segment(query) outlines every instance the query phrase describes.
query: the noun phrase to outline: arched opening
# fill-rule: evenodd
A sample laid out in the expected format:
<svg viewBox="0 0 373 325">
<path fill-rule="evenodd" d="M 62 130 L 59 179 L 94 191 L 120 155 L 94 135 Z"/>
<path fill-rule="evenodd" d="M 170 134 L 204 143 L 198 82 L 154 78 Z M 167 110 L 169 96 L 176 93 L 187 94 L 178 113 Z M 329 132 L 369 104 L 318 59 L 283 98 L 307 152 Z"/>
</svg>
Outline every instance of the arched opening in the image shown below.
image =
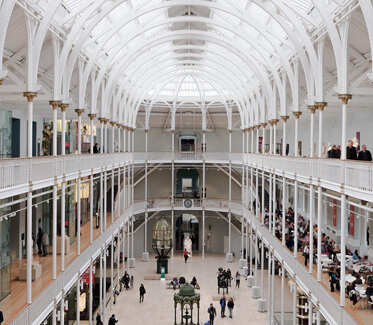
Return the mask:
<svg viewBox="0 0 373 325">
<path fill-rule="evenodd" d="M 176 250 L 183 250 L 184 246 L 183 247 L 184 239 L 189 237 L 192 242 L 192 253 L 199 250 L 199 220 L 195 215 L 191 214 L 183 214 L 177 218 L 176 222 L 175 247 Z"/>
</svg>

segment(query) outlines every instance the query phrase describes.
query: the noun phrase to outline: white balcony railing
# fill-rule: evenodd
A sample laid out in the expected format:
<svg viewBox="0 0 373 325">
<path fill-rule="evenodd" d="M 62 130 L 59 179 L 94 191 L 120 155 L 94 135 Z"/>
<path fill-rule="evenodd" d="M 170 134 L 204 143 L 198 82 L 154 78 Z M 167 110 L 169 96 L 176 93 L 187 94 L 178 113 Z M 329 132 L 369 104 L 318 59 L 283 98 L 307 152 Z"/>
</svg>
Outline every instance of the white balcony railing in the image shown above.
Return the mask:
<svg viewBox="0 0 373 325">
<path fill-rule="evenodd" d="M 0 159 L 0 199 L 5 197 L 27 192 L 31 184 L 33 190 L 46 186 L 50 186 L 56 179 L 59 183 L 64 175 L 66 180 L 77 178 L 80 172 L 82 176 L 90 174 L 93 168 L 93 172 L 99 172 L 102 166 L 107 166 L 107 170 L 129 163 L 143 164 L 147 161 L 154 163 L 170 162 L 171 161 L 184 163 L 189 161 L 192 163 L 205 161 L 207 163 L 221 163 L 246 164 L 267 170 L 271 169 L 280 176 L 295 177 L 299 180 L 306 183 L 312 180 L 315 184 L 320 180 L 321 186 L 335 190 L 345 186 L 348 195 L 354 195 L 351 191 L 358 191 L 354 196 L 373 201 L 373 163 L 356 161 L 344 161 L 335 159 L 305 158 L 300 158 L 264 155 L 260 154 L 248 154 L 221 152 L 192 153 L 170 152 L 138 152 L 134 153 L 99 154 L 93 155 L 72 155 L 52 157 L 45 157 L 10 159 Z M 12 189 L 18 189 L 18 192 L 8 191 Z M 366 196 L 361 197 L 362 193 Z"/>
</svg>

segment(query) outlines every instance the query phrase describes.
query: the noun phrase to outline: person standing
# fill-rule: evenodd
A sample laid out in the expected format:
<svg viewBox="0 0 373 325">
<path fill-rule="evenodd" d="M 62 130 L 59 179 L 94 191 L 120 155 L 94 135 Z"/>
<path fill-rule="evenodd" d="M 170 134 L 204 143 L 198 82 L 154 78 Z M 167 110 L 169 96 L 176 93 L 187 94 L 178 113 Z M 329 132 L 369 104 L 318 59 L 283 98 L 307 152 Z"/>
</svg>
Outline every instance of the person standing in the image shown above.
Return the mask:
<svg viewBox="0 0 373 325">
<path fill-rule="evenodd" d="M 358 160 L 367 161 L 372 161 L 372 156 L 370 151 L 366 149 L 366 145 L 362 145 L 362 150 L 359 152 L 358 156 Z"/>
<path fill-rule="evenodd" d="M 229 312 L 229 317 L 232 318 L 233 318 L 232 315 L 233 310 L 234 306 L 233 298 L 229 298 L 228 304 L 227 305 Z"/>
<path fill-rule="evenodd" d="M 309 244 L 306 244 L 304 248 L 303 255 L 305 259 L 305 265 L 307 268 L 307 262 L 309 258 Z"/>
<path fill-rule="evenodd" d="M 189 255 L 189 254 L 186 248 L 185 247 L 184 251 L 183 255 L 184 254 L 185 263 L 187 263 L 187 262 Z"/>
<path fill-rule="evenodd" d="M 43 232 L 42 239 L 43 256 L 47 256 L 48 255 L 47 250 L 47 245 L 49 245 L 49 237 L 47 232 Z"/>
<path fill-rule="evenodd" d="M 210 308 L 209 306 L 207 313 L 208 311 L 210 324 L 211 325 L 215 324 L 214 323 L 214 318 L 216 315 L 216 310 L 213 305 L 213 303 L 210 303 Z"/>
<path fill-rule="evenodd" d="M 133 290 L 134 286 L 134 278 L 133 274 L 130 278 L 130 289 Z"/>
<path fill-rule="evenodd" d="M 93 153 L 96 153 L 94 154 L 98 153 L 98 143 L 95 143 L 94 147 L 93 148 Z"/>
<path fill-rule="evenodd" d="M 0 313 L 0 325 L 1 325 L 4 320 L 3 316 L 3 312 L 1 310 Z"/>
<path fill-rule="evenodd" d="M 130 277 L 127 271 L 125 271 L 125 273 L 123 277 L 123 282 L 125 286 L 126 290 L 129 290 L 129 285 Z"/>
<path fill-rule="evenodd" d="M 96 325 L 103 325 L 103 322 L 102 322 L 100 313 L 97 313 L 96 320 Z"/>
<path fill-rule="evenodd" d="M 119 321 L 115 318 L 115 314 L 112 314 L 112 315 L 109 320 L 108 323 L 108 325 L 114 325 Z"/>
<path fill-rule="evenodd" d="M 236 284 L 236 288 L 239 288 L 240 286 L 240 279 L 241 275 L 240 275 L 239 271 L 237 271 L 235 276 Z"/>
<path fill-rule="evenodd" d="M 37 234 L 37 240 L 36 240 L 38 248 L 38 254 L 40 255 L 44 254 L 42 252 L 42 243 L 43 233 L 44 233 L 41 227 L 39 227 L 39 230 Z"/>
<path fill-rule="evenodd" d="M 143 284 L 141 284 L 139 289 L 140 295 L 140 303 L 144 301 L 144 296 L 146 292 L 145 288 Z"/>
<path fill-rule="evenodd" d="M 223 296 L 220 300 L 221 310 L 221 316 L 222 318 L 226 317 L 225 314 L 226 303 L 226 299 L 224 295 Z"/>
<path fill-rule="evenodd" d="M 348 145 L 346 149 L 346 159 L 355 160 L 357 160 L 357 153 L 356 149 L 353 145 L 353 141 L 351 140 L 349 140 Z"/>
</svg>

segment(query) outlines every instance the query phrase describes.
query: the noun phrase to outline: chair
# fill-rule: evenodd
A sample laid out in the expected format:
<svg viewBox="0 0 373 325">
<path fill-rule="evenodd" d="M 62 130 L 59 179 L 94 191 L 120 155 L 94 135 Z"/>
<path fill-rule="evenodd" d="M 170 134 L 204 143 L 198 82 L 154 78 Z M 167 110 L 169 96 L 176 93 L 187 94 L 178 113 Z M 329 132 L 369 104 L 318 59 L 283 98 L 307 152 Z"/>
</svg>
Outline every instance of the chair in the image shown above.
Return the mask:
<svg viewBox="0 0 373 325">
<path fill-rule="evenodd" d="M 367 277 L 368 283 L 373 283 L 373 275 L 368 275 Z"/>
</svg>

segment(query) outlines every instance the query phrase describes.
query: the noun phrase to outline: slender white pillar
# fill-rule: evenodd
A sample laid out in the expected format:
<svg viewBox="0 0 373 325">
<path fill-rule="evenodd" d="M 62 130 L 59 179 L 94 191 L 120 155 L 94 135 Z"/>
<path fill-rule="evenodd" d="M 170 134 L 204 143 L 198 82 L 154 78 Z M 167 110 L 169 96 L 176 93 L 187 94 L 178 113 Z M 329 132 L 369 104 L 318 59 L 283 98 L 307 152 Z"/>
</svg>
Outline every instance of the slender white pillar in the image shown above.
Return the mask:
<svg viewBox="0 0 373 325">
<path fill-rule="evenodd" d="M 269 214 L 269 229 L 268 229 L 271 234 L 272 227 L 274 227 L 273 221 L 274 223 L 273 217 L 273 213 L 272 209 L 273 205 L 272 198 L 272 175 L 271 170 L 270 168 L 269 179 Z"/>
<path fill-rule="evenodd" d="M 99 117 L 100 125 L 100 153 L 104 153 L 104 123 L 105 119 L 101 117 L 100 119 Z"/>
<path fill-rule="evenodd" d="M 171 151 L 174 152 L 175 150 L 175 130 L 172 130 L 171 133 L 171 143 L 172 141 L 171 146 Z"/>
<path fill-rule="evenodd" d="M 103 293 L 102 291 L 103 297 L 103 311 L 102 309 L 103 321 L 105 325 L 106 323 L 106 288 L 107 270 L 107 249 L 108 249 L 105 245 L 103 255 L 104 266 L 103 264 Z"/>
<path fill-rule="evenodd" d="M 102 235 L 103 229 L 104 214 L 103 209 L 103 200 L 104 196 L 103 189 L 104 188 L 103 179 L 104 179 L 103 174 L 104 172 L 102 167 L 101 166 L 100 179 L 100 215 L 100 232 Z"/>
<path fill-rule="evenodd" d="M 275 236 L 276 216 L 276 187 L 277 189 L 276 180 L 276 175 L 277 174 L 273 173 L 273 225 L 272 229 L 273 233 L 273 236 Z"/>
<path fill-rule="evenodd" d="M 255 153 L 254 144 L 254 136 L 255 128 L 254 126 L 250 128 L 251 132 L 251 146 L 250 150 L 251 148 L 251 153 Z"/>
<path fill-rule="evenodd" d="M 108 119 L 105 119 L 104 122 L 104 149 L 103 147 L 102 152 L 108 153 L 109 152 L 108 147 L 108 123 L 107 125 Z"/>
<path fill-rule="evenodd" d="M 115 207 L 115 177 L 114 172 L 115 174 L 114 166 L 113 164 L 112 168 L 111 177 L 111 216 L 112 224 L 114 223 L 115 215 L 116 212 Z"/>
<path fill-rule="evenodd" d="M 294 258 L 297 259 L 298 255 L 298 212 L 298 182 L 295 178 L 294 187 L 294 253 Z"/>
<path fill-rule="evenodd" d="M 317 215 L 318 219 L 317 224 L 317 270 L 317 281 L 321 281 L 321 273 L 322 269 L 321 264 L 321 235 L 322 205 L 322 190 L 321 186 L 318 186 L 318 196 Z"/>
<path fill-rule="evenodd" d="M 287 178 L 283 177 L 283 184 L 282 195 L 283 199 L 282 204 L 282 245 L 285 246 L 285 230 L 286 212 L 286 199 L 287 201 L 286 195 L 287 191 L 286 190 L 287 185 L 286 184 L 286 179 Z"/>
<path fill-rule="evenodd" d="M 309 212 L 309 219 L 310 223 L 309 232 L 309 273 L 312 274 L 313 270 L 313 252 L 314 248 L 313 243 L 313 228 L 314 208 L 314 186 L 312 185 L 310 185 L 310 190 L 309 203 L 310 201 L 309 207 L 310 205 Z"/>
<path fill-rule="evenodd" d="M 80 255 L 81 251 L 81 179 L 82 178 L 78 177 L 78 181 L 77 196 L 77 237 L 77 252 L 78 256 Z"/>
<path fill-rule="evenodd" d="M 347 109 L 348 101 L 353 98 L 351 94 L 340 94 L 338 99 L 341 99 L 342 103 L 342 121 L 341 148 L 341 159 L 346 159 L 346 155 L 347 137 Z"/>
<path fill-rule="evenodd" d="M 123 126 L 123 152 L 127 152 L 127 127 L 125 126 Z"/>
<path fill-rule="evenodd" d="M 277 124 L 279 120 L 277 119 L 272 120 L 273 122 L 273 154 L 276 155 L 277 133 Z"/>
<path fill-rule="evenodd" d="M 282 155 L 285 156 L 286 156 L 287 137 L 287 128 L 286 130 L 287 123 L 286 123 L 289 118 L 289 116 L 281 116 L 281 117 L 283 121 L 283 138 L 282 151 Z"/>
<path fill-rule="evenodd" d="M 32 265 L 33 261 L 32 242 L 33 244 L 32 237 L 32 191 L 27 192 L 27 303 L 30 304 L 32 303 Z"/>
<path fill-rule="evenodd" d="M 313 323 L 313 306 L 312 302 L 311 297 L 308 297 L 308 325 L 312 325 Z"/>
<path fill-rule="evenodd" d="M 246 131 L 246 153 L 249 153 L 249 132 L 250 128 L 247 128 Z"/>
<path fill-rule="evenodd" d="M 125 269 L 126 265 L 125 258 L 126 253 L 125 252 L 125 246 L 126 238 L 125 227 L 123 227 L 122 232 L 122 249 L 123 257 L 122 266 L 122 270 L 123 274 L 125 273 Z"/>
<path fill-rule="evenodd" d="M 345 268 L 346 244 L 346 238 L 347 234 L 346 230 L 347 222 L 346 201 L 346 196 L 343 191 L 343 189 L 341 189 L 341 194 L 342 192 L 341 199 L 341 246 L 340 244 L 341 252 L 341 264 L 340 271 L 341 269 L 340 276 L 340 306 L 345 306 L 345 290 L 342 288 L 345 288 L 346 281 L 345 280 L 345 275 L 346 271 Z"/>
<path fill-rule="evenodd" d="M 61 271 L 64 272 L 65 268 L 65 219 L 66 221 L 65 216 L 66 196 L 66 182 L 64 181 L 62 182 L 61 199 Z"/>
<path fill-rule="evenodd" d="M 93 325 L 93 285 L 92 280 L 93 268 L 92 266 L 93 262 L 91 259 L 89 269 L 89 325 Z M 63 322 L 60 324 L 64 324 Z"/>
<path fill-rule="evenodd" d="M 111 312 L 113 310 L 114 298 L 114 281 L 113 277 L 114 267 L 114 237 L 112 237 L 110 246 L 111 250 L 110 259 L 111 257 L 110 264 L 110 285 L 111 283 L 110 294 L 111 297 L 110 302 L 110 308 Z"/>
<path fill-rule="evenodd" d="M 58 201 L 57 192 L 57 184 L 53 185 L 53 199 L 52 226 L 52 250 L 53 270 L 53 280 L 57 279 L 57 212 L 57 199 Z"/>
<path fill-rule="evenodd" d="M 100 261 L 99 265 L 100 269 L 99 288 L 99 311 L 101 316 L 103 316 L 103 309 L 104 311 L 103 302 L 103 264 L 103 257 L 104 255 L 102 249 L 99 257 Z"/>
<path fill-rule="evenodd" d="M 268 289 L 267 296 L 267 306 L 268 304 L 267 312 L 269 319 L 268 323 L 270 324 L 270 320 L 271 310 L 270 305 L 271 307 L 271 301 L 275 298 L 271 296 L 271 264 L 272 259 L 271 254 L 271 248 L 272 247 L 268 246 L 268 254 L 267 258 L 268 264 L 267 273 L 268 277 L 267 282 L 267 291 Z"/>
<path fill-rule="evenodd" d="M 206 152 L 207 147 L 206 144 L 206 130 L 203 130 L 202 133 L 202 152 Z"/>
<path fill-rule="evenodd" d="M 51 101 L 50 100 L 49 104 L 52 105 L 53 109 L 53 145 L 52 143 L 53 156 L 57 156 L 57 132 L 57 115 L 58 111 L 57 108 L 61 105 L 61 101 L 53 101 L 55 100 Z M 79 123 L 79 120 L 78 121 Z"/>
<path fill-rule="evenodd" d="M 298 144 L 299 124 L 299 118 L 302 113 L 302 112 L 297 111 L 293 113 L 295 117 L 294 136 L 294 157 L 298 157 L 299 152 L 298 148 Z"/>
<path fill-rule="evenodd" d="M 60 324 L 65 324 L 64 317 L 65 319 L 65 292 L 66 291 L 62 290 L 62 297 L 60 303 Z"/>
<path fill-rule="evenodd" d="M 294 275 L 293 292 L 293 324 L 297 324 L 297 290 L 296 275 Z"/>
<path fill-rule="evenodd" d="M 78 274 L 78 277 L 76 281 L 76 320 L 77 320 L 76 324 L 79 325 L 80 323 L 80 271 Z"/>
<path fill-rule="evenodd" d="M 93 243 L 93 222 L 94 224 L 93 217 L 93 207 L 95 203 L 94 201 L 93 190 L 93 178 L 94 174 L 92 173 L 91 172 L 90 179 L 90 231 L 90 243 Z"/>
<path fill-rule="evenodd" d="M 106 231 L 107 227 L 107 168 L 105 165 L 104 176 L 104 189 L 103 193 L 104 209 L 104 228 Z"/>
<path fill-rule="evenodd" d="M 90 119 L 90 131 L 91 129 L 90 134 L 90 154 L 91 154 L 95 153 L 93 152 L 94 142 L 94 135 L 93 131 L 94 127 L 94 119 L 96 115 L 97 114 L 88 114 L 88 115 Z"/>
<path fill-rule="evenodd" d="M 265 153 L 266 137 L 266 129 L 267 123 L 262 123 L 261 125 L 263 129 L 262 130 L 262 153 Z"/>
<path fill-rule="evenodd" d="M 261 208 L 262 213 L 261 224 L 264 225 L 265 213 L 265 173 L 263 168 L 262 173 L 262 187 Z"/>
<path fill-rule="evenodd" d="M 317 102 L 316 104 L 319 110 L 319 126 L 318 133 L 319 131 L 318 139 L 319 137 L 318 148 L 318 157 L 320 157 L 320 159 L 323 155 L 323 140 L 322 142 L 323 136 L 323 111 L 327 104 L 326 102 Z"/>
<path fill-rule="evenodd" d="M 308 106 L 308 108 L 311 112 L 310 127 L 310 155 L 309 155 L 311 158 L 314 157 L 314 117 L 316 109 L 316 107 L 314 106 Z"/>
<path fill-rule="evenodd" d="M 227 130 L 229 131 L 229 153 L 233 152 L 232 151 L 232 131 L 231 129 Z"/>
<path fill-rule="evenodd" d="M 273 155 L 273 124 L 272 120 L 269 121 L 270 127 L 270 132 L 269 147 L 269 154 L 272 155 Z"/>
<path fill-rule="evenodd" d="M 202 214 L 202 233 L 203 231 L 202 238 L 202 258 L 206 257 L 205 256 L 205 240 L 206 236 L 205 219 L 206 219 L 205 216 L 205 210 L 203 207 Z"/>
<path fill-rule="evenodd" d="M 283 265 L 284 261 L 282 261 L 281 270 L 282 271 L 281 274 L 281 324 L 284 324 L 284 320 L 285 302 L 285 275 L 286 271 Z"/>
<path fill-rule="evenodd" d="M 61 108 L 62 116 L 61 122 L 62 126 L 61 131 L 61 154 L 64 155 L 65 155 L 66 143 L 66 109 L 67 109 L 69 105 L 67 104 L 61 104 Z"/>
<path fill-rule="evenodd" d="M 275 299 L 276 301 L 275 296 L 275 259 L 274 250 L 272 250 L 272 277 L 271 294 L 272 298 L 271 303 L 271 324 L 274 324 L 274 317 Z"/>
</svg>

